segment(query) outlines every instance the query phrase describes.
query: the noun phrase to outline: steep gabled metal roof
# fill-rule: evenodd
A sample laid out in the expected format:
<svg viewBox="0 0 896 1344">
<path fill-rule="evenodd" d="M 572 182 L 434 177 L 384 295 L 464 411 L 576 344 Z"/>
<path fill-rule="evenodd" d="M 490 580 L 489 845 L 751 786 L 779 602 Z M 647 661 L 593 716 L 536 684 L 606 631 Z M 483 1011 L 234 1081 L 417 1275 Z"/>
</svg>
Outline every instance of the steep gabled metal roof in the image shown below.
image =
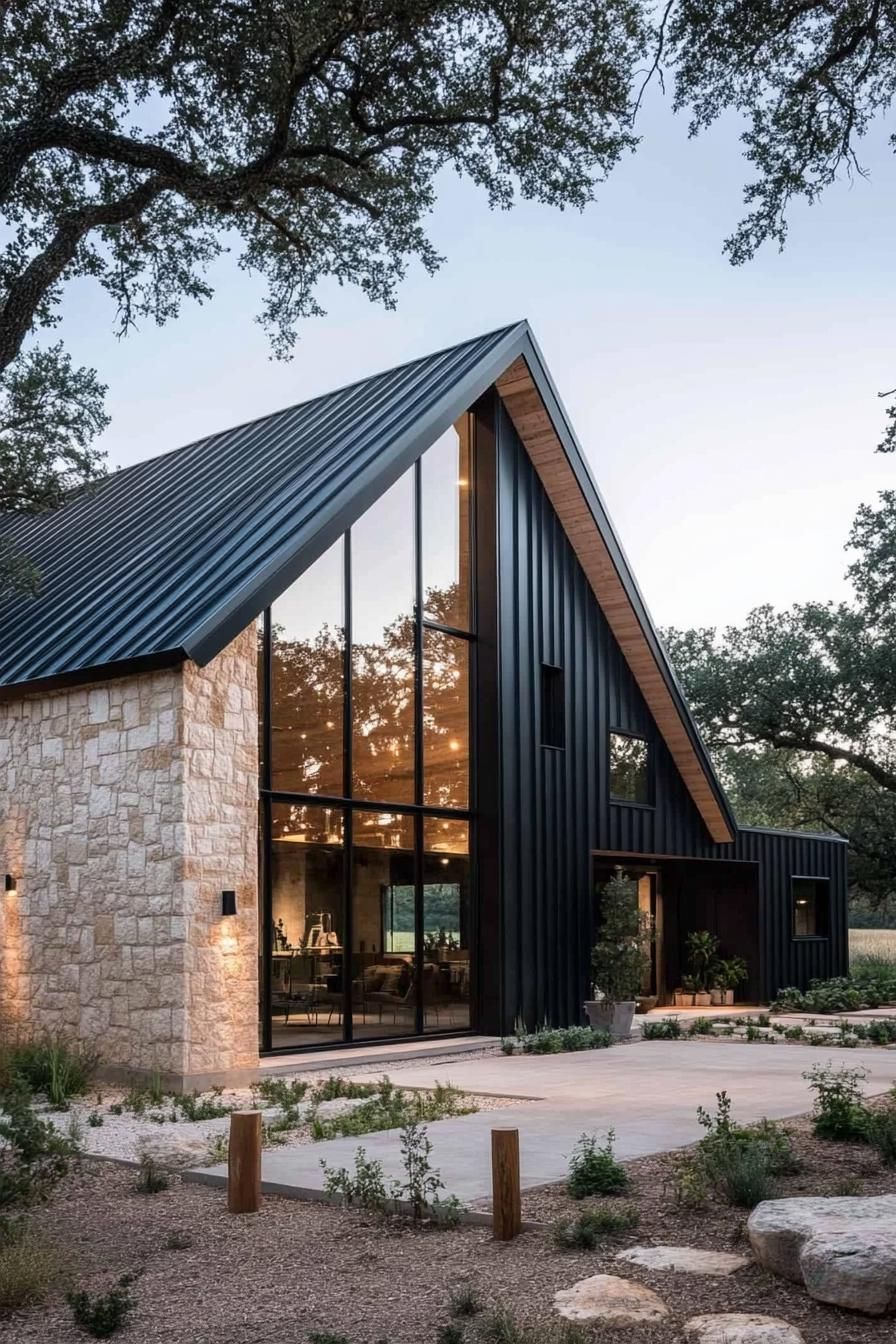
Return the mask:
<svg viewBox="0 0 896 1344">
<path fill-rule="evenodd" d="M 184 660 L 206 663 L 307 569 L 443 432 L 517 361 L 578 485 L 585 512 L 644 641 L 664 699 L 685 736 L 684 779 L 695 772 L 711 799 L 711 831 L 735 830 L 733 815 L 527 322 L 522 321 L 115 473 L 56 512 L 32 516 L 5 516 L 0 532 L 23 549 L 41 573 L 42 591 L 37 599 L 8 596 L 0 602 L 0 698 L 9 698 L 39 689 Z M 526 401 L 516 427 L 525 431 Z M 652 710 L 650 686 L 640 683 Z"/>
</svg>

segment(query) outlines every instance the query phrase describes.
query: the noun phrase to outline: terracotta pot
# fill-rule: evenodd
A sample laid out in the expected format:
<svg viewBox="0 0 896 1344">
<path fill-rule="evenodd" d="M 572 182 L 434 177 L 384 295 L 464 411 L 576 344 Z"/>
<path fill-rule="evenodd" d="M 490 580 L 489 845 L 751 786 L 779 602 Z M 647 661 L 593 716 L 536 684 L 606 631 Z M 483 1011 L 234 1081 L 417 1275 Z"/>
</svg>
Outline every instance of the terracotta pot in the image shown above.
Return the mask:
<svg viewBox="0 0 896 1344">
<path fill-rule="evenodd" d="M 710 991 L 711 999 L 711 1004 L 714 1006 L 718 1006 L 722 1005 L 724 998 L 724 991 L 718 988 L 714 988 Z"/>
<path fill-rule="evenodd" d="M 695 994 L 682 991 L 675 991 L 674 996 L 674 1005 L 680 1007 L 690 1007 L 694 1006 Z"/>
<path fill-rule="evenodd" d="M 734 1004 L 735 999 L 734 990 L 732 989 L 728 989 L 724 991 L 724 1005 L 730 1006 Z"/>
<path fill-rule="evenodd" d="M 696 992 L 694 996 L 694 1002 L 695 1006 L 706 1007 L 711 1005 L 711 993 L 707 991 Z"/>
</svg>

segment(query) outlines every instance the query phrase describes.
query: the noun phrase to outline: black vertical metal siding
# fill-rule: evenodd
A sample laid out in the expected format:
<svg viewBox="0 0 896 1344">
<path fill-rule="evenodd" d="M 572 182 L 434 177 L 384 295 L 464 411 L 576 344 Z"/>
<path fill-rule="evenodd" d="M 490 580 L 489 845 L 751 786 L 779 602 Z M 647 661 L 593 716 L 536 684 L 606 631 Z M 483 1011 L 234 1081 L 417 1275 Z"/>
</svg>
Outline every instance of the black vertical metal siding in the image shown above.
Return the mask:
<svg viewBox="0 0 896 1344">
<path fill-rule="evenodd" d="M 766 998 L 783 985 L 841 972 L 846 966 L 846 849 L 824 838 L 742 829 L 733 845 L 714 845 L 679 775 L 512 423 L 496 400 L 498 624 L 500 723 L 503 985 L 502 1021 L 483 1025 L 506 1031 L 519 1013 L 530 1027 L 546 1018 L 554 1023 L 579 1021 L 589 982 L 593 852 L 733 860 L 756 866 L 761 991 Z M 608 734 L 614 727 L 646 735 L 652 742 L 655 791 L 654 807 L 611 805 L 608 786 Z M 791 878 L 793 874 L 829 877 L 832 896 L 831 937 L 815 942 L 792 940 L 790 924 Z M 561 750 L 541 745 L 540 676 L 543 662 L 563 668 L 566 709 L 566 746 Z"/>
</svg>

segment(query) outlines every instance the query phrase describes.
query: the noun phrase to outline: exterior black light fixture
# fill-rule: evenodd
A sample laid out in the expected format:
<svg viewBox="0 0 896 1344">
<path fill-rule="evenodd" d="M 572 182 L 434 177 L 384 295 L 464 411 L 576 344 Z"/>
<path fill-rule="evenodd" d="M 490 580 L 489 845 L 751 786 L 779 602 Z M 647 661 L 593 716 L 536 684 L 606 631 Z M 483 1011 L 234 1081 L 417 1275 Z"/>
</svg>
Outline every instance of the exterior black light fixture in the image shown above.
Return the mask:
<svg viewBox="0 0 896 1344">
<path fill-rule="evenodd" d="M 7 873 L 5 876 L 5 891 L 9 894 L 17 894 L 17 879 L 14 874 Z"/>
<path fill-rule="evenodd" d="M 222 893 L 222 916 L 235 916 L 237 912 L 236 903 L 236 892 L 233 890 L 224 890 Z"/>
</svg>

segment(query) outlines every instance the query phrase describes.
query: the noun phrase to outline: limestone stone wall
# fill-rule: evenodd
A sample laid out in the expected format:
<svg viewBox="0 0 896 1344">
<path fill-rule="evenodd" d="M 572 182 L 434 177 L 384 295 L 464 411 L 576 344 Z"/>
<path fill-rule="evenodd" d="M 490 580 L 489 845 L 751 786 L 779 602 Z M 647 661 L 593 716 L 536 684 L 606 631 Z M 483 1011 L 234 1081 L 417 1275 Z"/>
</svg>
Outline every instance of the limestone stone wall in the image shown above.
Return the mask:
<svg viewBox="0 0 896 1344">
<path fill-rule="evenodd" d="M 189 1085 L 248 1077 L 257 1063 L 257 724 L 255 631 L 249 628 L 204 669 L 192 664 L 0 704 L 0 869 L 17 877 L 17 893 L 0 895 L 0 1012 L 20 1031 L 58 1029 L 98 1045 L 107 1068 L 161 1072 L 173 1082 Z M 237 918 L 221 918 L 221 889 L 237 890 Z"/>
</svg>

